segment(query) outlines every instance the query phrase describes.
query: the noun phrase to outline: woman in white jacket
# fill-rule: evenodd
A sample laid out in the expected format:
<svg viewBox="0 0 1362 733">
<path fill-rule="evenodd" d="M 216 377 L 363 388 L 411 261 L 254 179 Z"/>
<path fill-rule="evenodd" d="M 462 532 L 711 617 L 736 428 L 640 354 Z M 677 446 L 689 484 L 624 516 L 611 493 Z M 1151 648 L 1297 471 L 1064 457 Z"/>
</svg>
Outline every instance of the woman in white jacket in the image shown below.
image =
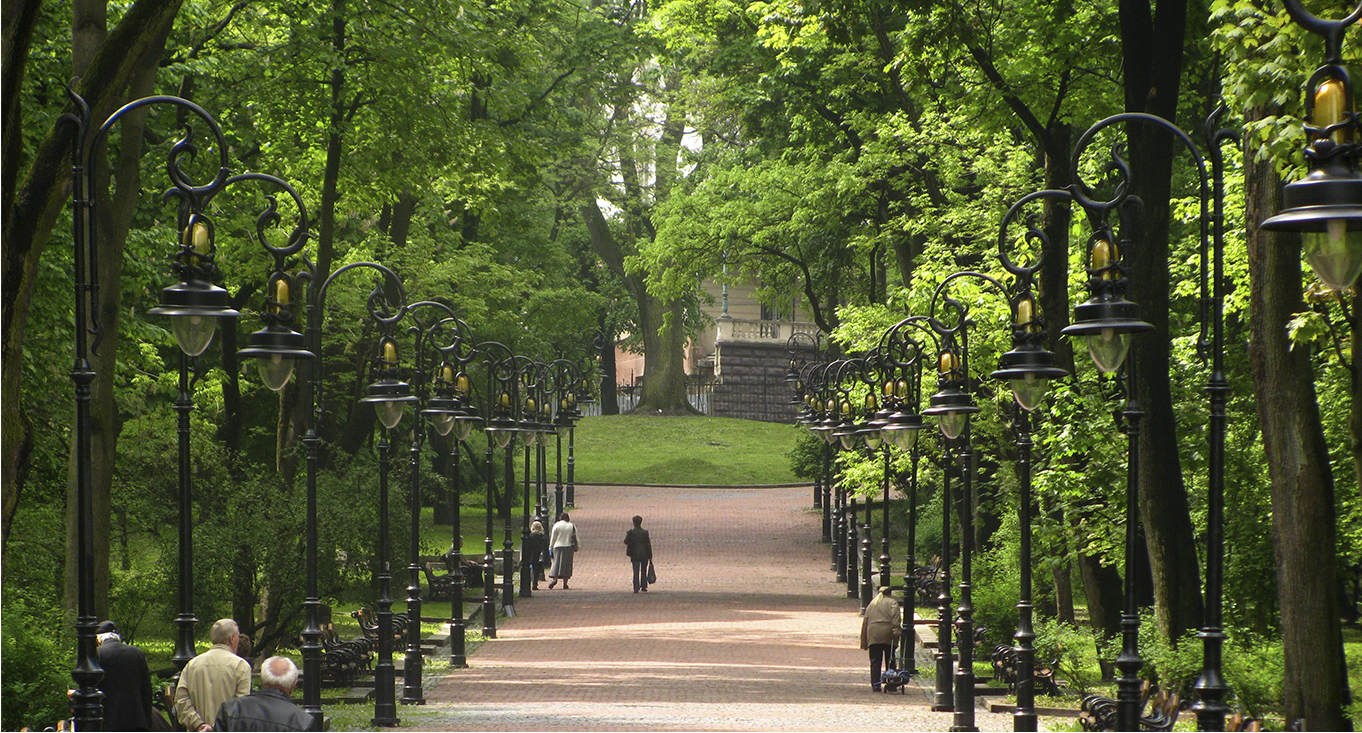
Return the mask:
<svg viewBox="0 0 1362 733">
<path fill-rule="evenodd" d="M 567 512 L 563 512 L 552 528 L 550 535 L 550 545 L 553 557 L 549 573 L 550 582 L 548 587 L 552 589 L 561 578 L 564 589 L 569 589 L 568 582 L 572 575 L 574 553 L 580 547 L 575 526 L 571 523 Z"/>
</svg>

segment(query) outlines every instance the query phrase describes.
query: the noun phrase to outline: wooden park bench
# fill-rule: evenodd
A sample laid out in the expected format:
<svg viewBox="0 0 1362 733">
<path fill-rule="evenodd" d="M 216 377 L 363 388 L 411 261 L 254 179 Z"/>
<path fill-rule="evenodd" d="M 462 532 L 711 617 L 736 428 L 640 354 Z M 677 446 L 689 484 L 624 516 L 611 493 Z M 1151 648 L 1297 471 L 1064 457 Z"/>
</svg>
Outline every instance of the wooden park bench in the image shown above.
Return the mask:
<svg viewBox="0 0 1362 733">
<path fill-rule="evenodd" d="M 1007 685 L 1009 691 L 1015 694 L 1019 676 L 1017 654 L 1011 645 L 997 645 L 991 656 L 995 679 Z M 1059 696 L 1058 683 L 1055 678 L 1055 665 L 1038 659 L 1033 659 L 1033 689 L 1039 694 Z"/>
</svg>

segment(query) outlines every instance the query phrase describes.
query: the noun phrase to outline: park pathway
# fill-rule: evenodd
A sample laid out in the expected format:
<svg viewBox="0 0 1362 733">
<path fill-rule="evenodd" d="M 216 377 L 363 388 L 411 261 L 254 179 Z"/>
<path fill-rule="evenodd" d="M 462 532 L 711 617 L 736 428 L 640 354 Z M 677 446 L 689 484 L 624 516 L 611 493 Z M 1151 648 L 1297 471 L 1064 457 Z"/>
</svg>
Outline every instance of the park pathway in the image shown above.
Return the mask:
<svg viewBox="0 0 1362 733">
<path fill-rule="evenodd" d="M 517 599 L 518 617 L 505 621 L 497 636 L 470 654 L 468 669 L 453 670 L 428 693 L 428 704 L 403 729 L 505 731 L 826 731 L 947 730 L 951 714 L 930 712 L 927 693 L 913 686 L 903 695 L 872 692 L 865 653 L 857 647 L 860 623 L 855 604 L 829 571 L 829 550 L 820 540 L 819 515 L 811 510 L 809 488 L 683 488 L 578 486 L 573 516 L 582 544 L 570 590 L 541 588 L 531 599 Z M 641 514 L 652 536 L 658 582 L 648 593 L 633 594 L 623 539 L 633 514 Z M 1011 730 L 1011 717 L 978 712 L 980 730 Z"/>
</svg>

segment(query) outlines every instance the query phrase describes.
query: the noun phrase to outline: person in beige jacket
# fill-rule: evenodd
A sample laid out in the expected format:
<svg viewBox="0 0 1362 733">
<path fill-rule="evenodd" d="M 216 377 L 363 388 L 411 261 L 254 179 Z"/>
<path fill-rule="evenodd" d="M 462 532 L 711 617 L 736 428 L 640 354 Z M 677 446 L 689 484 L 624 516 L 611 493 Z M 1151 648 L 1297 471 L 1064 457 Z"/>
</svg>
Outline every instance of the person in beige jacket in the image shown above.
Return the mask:
<svg viewBox="0 0 1362 733">
<path fill-rule="evenodd" d="M 892 646 L 898 639 L 901 634 L 900 622 L 901 608 L 899 603 L 893 596 L 888 586 L 882 586 L 879 592 L 866 608 L 863 619 L 860 638 L 860 648 L 869 650 L 871 669 L 871 686 L 874 691 L 881 691 L 881 674 L 882 666 L 891 659 Z"/>
<path fill-rule="evenodd" d="M 221 704 L 226 700 L 250 694 L 251 664 L 235 653 L 241 639 L 237 623 L 231 619 L 219 619 L 210 630 L 211 648 L 189 661 L 180 676 L 175 692 L 174 711 L 179 722 L 186 731 L 212 731 Z"/>
</svg>

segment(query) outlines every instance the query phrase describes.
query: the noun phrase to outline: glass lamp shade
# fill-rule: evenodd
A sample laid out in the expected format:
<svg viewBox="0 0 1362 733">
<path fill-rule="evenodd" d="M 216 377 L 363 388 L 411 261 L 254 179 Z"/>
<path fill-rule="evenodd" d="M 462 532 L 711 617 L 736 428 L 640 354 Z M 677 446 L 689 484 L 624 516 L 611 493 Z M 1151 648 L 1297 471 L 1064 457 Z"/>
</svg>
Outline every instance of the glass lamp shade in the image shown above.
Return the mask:
<svg viewBox="0 0 1362 733">
<path fill-rule="evenodd" d="M 830 445 L 836 443 L 838 439 L 831 428 L 819 428 L 817 434 L 817 435 Z"/>
<path fill-rule="evenodd" d="M 844 432 L 837 435 L 836 436 L 844 450 L 850 450 L 855 447 L 857 440 L 857 436 L 855 432 Z"/>
<path fill-rule="evenodd" d="M 386 428 L 391 429 L 395 428 L 400 423 L 405 411 L 404 403 L 395 401 L 375 401 L 374 404 L 376 413 L 380 421 Z"/>
<path fill-rule="evenodd" d="M 215 334 L 216 326 L 216 318 L 194 314 L 177 316 L 172 319 L 172 330 L 177 343 L 180 348 L 186 355 L 197 356 L 203 353 L 211 343 Z"/>
<path fill-rule="evenodd" d="M 266 387 L 273 391 L 280 391 L 287 385 L 295 368 L 295 360 L 279 354 L 257 356 L 256 363 L 259 376 Z"/>
<path fill-rule="evenodd" d="M 498 430 L 493 432 L 495 442 L 498 447 L 503 449 L 509 446 L 513 438 L 513 432 L 505 430 Z"/>
<path fill-rule="evenodd" d="M 881 431 L 877 429 L 873 429 L 864 433 L 862 437 L 867 447 L 873 450 L 880 448 L 884 441 Z"/>
<path fill-rule="evenodd" d="M 524 445 L 528 447 L 534 446 L 537 443 L 539 434 L 537 428 L 532 426 L 528 429 L 522 429 L 519 434 Z"/>
<path fill-rule="evenodd" d="M 968 421 L 968 413 L 963 411 L 945 411 L 938 414 L 938 425 L 939 429 L 944 436 L 949 439 L 956 439 L 963 433 Z"/>
<path fill-rule="evenodd" d="M 1323 231 L 1306 231 L 1301 234 L 1302 248 L 1307 261 L 1317 276 L 1331 289 L 1340 290 L 1350 287 L 1362 272 L 1362 229 L 1350 230 L 1347 220 L 1332 219 L 1325 222 Z"/>
<path fill-rule="evenodd" d="M 910 451 L 916 446 L 921 429 L 907 428 L 888 429 L 884 431 L 886 438 L 903 451 Z"/>
<path fill-rule="evenodd" d="M 449 435 L 453 430 L 457 422 L 456 416 L 451 413 L 440 413 L 432 417 L 432 422 L 437 432 L 441 435 Z"/>
<path fill-rule="evenodd" d="M 1120 369 L 1129 352 L 1130 344 L 1130 333 L 1118 331 L 1111 328 L 1104 328 L 1086 336 L 1089 355 L 1097 368 L 1104 373 L 1113 373 Z"/>
<path fill-rule="evenodd" d="M 455 438 L 460 441 L 465 441 L 470 437 L 476 421 L 472 418 L 465 419 L 455 418 L 454 432 Z"/>
<path fill-rule="evenodd" d="M 1041 404 L 1048 389 L 1048 379 L 1032 374 L 1028 374 L 1022 377 L 1011 379 L 1010 384 L 1014 398 L 1020 407 L 1028 411 L 1033 411 Z"/>
</svg>

